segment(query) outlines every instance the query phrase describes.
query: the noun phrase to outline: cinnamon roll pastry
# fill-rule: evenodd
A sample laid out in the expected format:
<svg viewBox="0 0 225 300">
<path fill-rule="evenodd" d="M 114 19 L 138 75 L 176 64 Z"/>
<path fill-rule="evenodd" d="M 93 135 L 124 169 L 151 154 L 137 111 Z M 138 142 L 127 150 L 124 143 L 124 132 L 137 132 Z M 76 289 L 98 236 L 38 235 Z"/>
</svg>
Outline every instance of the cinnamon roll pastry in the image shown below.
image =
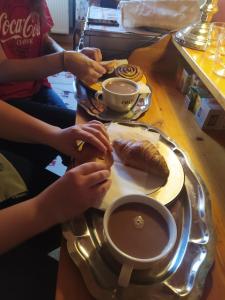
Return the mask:
<svg viewBox="0 0 225 300">
<path fill-rule="evenodd" d="M 143 76 L 143 72 L 140 67 L 135 65 L 129 64 L 125 64 L 118 66 L 115 70 L 115 75 L 118 77 L 120 77 L 132 80 L 136 82 L 140 81 Z"/>
<path fill-rule="evenodd" d="M 169 174 L 169 170 L 164 157 L 160 154 L 158 150 L 152 143 L 147 140 L 135 141 L 137 140 L 128 140 L 118 139 L 113 141 L 113 147 L 118 156 L 125 165 L 147 172 L 147 173 L 156 175 L 162 178 L 166 181 Z"/>
</svg>

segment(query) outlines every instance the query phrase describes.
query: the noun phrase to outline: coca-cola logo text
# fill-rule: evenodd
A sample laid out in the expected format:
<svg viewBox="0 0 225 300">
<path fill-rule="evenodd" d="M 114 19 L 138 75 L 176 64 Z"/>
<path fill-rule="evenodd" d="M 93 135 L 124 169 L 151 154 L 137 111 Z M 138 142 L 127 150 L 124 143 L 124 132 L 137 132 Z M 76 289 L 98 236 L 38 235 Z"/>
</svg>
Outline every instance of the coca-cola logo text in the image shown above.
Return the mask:
<svg viewBox="0 0 225 300">
<path fill-rule="evenodd" d="M 9 20 L 7 13 L 3 12 L 0 16 L 0 35 L 1 43 L 5 43 L 10 40 L 15 39 L 19 44 L 29 42 L 30 44 L 34 37 L 39 36 L 40 34 L 40 19 L 38 14 L 34 12 L 30 13 L 26 18 L 15 19 Z"/>
</svg>

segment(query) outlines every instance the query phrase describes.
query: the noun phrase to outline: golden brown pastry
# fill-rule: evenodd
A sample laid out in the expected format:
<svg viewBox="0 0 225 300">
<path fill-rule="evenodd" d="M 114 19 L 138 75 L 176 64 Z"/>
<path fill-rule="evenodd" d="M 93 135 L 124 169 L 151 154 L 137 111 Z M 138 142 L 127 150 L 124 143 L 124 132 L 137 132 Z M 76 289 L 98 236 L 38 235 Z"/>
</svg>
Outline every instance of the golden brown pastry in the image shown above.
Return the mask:
<svg viewBox="0 0 225 300">
<path fill-rule="evenodd" d="M 105 163 L 108 170 L 109 169 L 110 169 L 113 163 L 113 159 L 112 154 L 110 151 L 107 151 L 107 153 L 105 155 L 101 152 L 95 147 L 87 143 L 81 143 L 79 147 L 75 149 L 75 161 L 76 165 L 79 165 L 88 162 L 96 162 L 100 161 Z"/>
<path fill-rule="evenodd" d="M 135 65 L 129 64 L 125 64 L 118 66 L 115 70 L 115 75 L 118 77 L 120 77 L 132 80 L 136 82 L 140 81 L 141 80 L 143 76 L 143 72 L 140 67 Z"/>
<path fill-rule="evenodd" d="M 113 146 L 118 156 L 125 165 L 144 171 L 148 173 L 157 175 L 161 177 L 166 180 L 169 174 L 169 170 L 167 166 L 166 162 L 164 158 L 153 144 L 147 140 L 138 141 L 134 140 L 128 140 L 118 139 L 113 142 Z"/>
<path fill-rule="evenodd" d="M 112 74 L 114 72 L 116 65 L 116 60 L 113 60 L 109 61 L 102 61 L 101 64 L 106 70 L 107 72 L 107 74 Z"/>
</svg>

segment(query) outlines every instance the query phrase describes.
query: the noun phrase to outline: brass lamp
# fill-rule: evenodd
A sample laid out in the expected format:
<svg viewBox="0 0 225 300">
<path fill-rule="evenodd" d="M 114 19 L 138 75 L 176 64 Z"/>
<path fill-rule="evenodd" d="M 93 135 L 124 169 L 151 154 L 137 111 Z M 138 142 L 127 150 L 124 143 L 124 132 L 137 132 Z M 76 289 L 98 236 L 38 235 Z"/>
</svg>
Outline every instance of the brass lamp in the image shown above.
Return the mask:
<svg viewBox="0 0 225 300">
<path fill-rule="evenodd" d="M 214 14 L 218 11 L 218 5 L 217 7 L 218 0 L 205 0 L 202 4 L 200 3 L 201 18 L 199 23 L 196 23 L 189 26 L 179 31 L 175 34 L 175 39 L 177 42 L 183 46 L 199 50 L 205 50 L 206 46 L 209 29 L 210 23 Z"/>
</svg>

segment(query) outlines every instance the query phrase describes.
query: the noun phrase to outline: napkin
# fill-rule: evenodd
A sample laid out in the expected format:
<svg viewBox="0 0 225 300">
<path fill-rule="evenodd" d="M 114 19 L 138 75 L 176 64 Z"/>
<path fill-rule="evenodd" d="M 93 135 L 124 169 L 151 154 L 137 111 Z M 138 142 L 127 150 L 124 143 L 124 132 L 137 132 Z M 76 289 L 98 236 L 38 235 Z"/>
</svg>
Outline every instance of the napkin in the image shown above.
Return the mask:
<svg viewBox="0 0 225 300">
<path fill-rule="evenodd" d="M 160 136 L 159 133 L 149 131 L 144 128 L 139 127 L 141 126 L 134 127 L 136 126 L 129 126 L 123 125 L 116 123 L 110 123 L 110 124 L 107 128 L 107 130 L 111 143 L 116 139 L 120 139 L 118 138 L 125 139 L 143 140 L 147 140 L 146 139 L 150 141 L 155 145 L 157 145 Z"/>
<path fill-rule="evenodd" d="M 144 83 L 140 81 L 137 83 L 139 87 L 139 93 L 142 94 L 147 94 L 145 95 L 150 94 L 151 90 L 150 90 L 149 86 L 148 86 Z"/>
</svg>

